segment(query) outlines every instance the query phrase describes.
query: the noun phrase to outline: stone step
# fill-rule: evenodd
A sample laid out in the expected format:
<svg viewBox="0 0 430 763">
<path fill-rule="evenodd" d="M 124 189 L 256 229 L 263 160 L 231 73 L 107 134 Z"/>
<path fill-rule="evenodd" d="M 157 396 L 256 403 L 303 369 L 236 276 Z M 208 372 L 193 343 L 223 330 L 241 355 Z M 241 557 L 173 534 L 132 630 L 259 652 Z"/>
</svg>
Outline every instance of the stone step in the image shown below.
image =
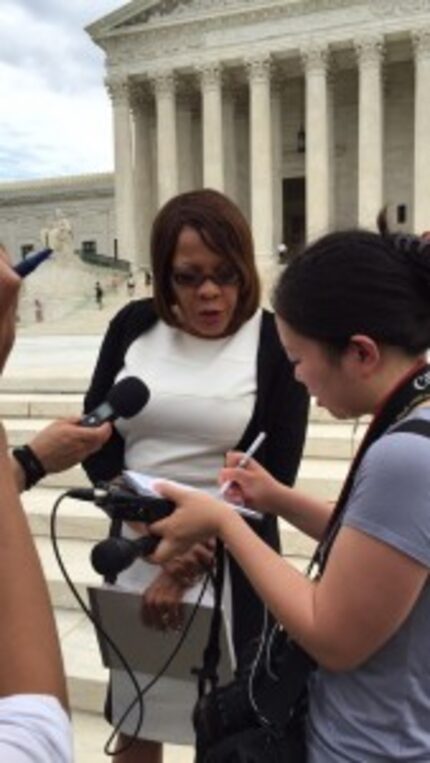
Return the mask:
<svg viewBox="0 0 430 763">
<path fill-rule="evenodd" d="M 83 393 L 69 393 L 49 392 L 45 393 L 39 392 L 30 393 L 6 392 L 0 392 L 0 416 L 9 418 L 11 417 L 21 419 L 52 419 L 73 416 L 79 416 L 82 410 L 83 397 Z"/>
<path fill-rule="evenodd" d="M 89 378 L 75 375 L 65 377 L 60 374 L 47 376 L 36 374 L 32 370 L 31 374 L 26 373 L 11 376 L 5 375 L 0 378 L 0 414 L 12 416 L 42 416 L 55 417 L 63 415 L 79 415 L 81 408 L 82 399 L 89 385 Z M 353 426 L 355 419 L 336 419 L 327 410 L 320 407 L 313 401 L 311 405 L 311 420 L 317 423 L 328 423 L 336 425 L 346 424 Z M 364 416 L 359 419 L 363 423 L 368 423 L 370 417 Z M 62 413 L 63 404 L 70 410 L 70 414 Z M 44 411 L 44 403 L 46 403 L 46 415 Z"/>
<path fill-rule="evenodd" d="M 308 428 L 304 453 L 304 458 L 330 459 L 344 459 L 351 460 L 362 438 L 366 428 L 364 424 L 353 424 L 349 423 L 337 424 L 311 421 Z M 41 412 L 40 408 L 38 417 L 35 411 L 29 417 L 19 416 L 3 418 L 6 414 L 1 412 L 1 399 L 0 402 L 0 416 L 3 420 L 7 433 L 10 446 L 14 447 L 28 442 L 53 419 L 40 417 Z M 76 415 L 75 411 L 71 412 L 74 403 L 70 403 L 68 411 L 64 404 L 62 408 L 64 415 Z M 50 408 L 45 409 L 44 414 L 51 413 L 54 419 L 56 415 L 53 402 Z M 58 412 L 60 409 L 61 403 L 59 403 Z"/>
</svg>

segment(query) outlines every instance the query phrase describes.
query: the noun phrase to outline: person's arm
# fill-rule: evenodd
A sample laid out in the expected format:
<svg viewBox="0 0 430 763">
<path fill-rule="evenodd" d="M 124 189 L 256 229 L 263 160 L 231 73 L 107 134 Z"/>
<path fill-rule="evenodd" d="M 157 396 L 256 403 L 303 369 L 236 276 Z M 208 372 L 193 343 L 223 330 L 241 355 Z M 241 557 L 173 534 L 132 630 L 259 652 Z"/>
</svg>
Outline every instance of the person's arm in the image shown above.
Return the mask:
<svg viewBox="0 0 430 763">
<path fill-rule="evenodd" d="M 227 453 L 226 461 L 227 467 L 221 470 L 219 477 L 219 483 L 232 482 L 233 486 L 226 496 L 234 502 L 239 498 L 244 501 L 245 505 L 258 509 L 263 507 L 265 512 L 282 517 L 303 532 L 313 538 L 319 540 L 323 534 L 332 510 L 332 505 L 309 496 L 276 480 L 271 474 L 252 458 L 244 469 L 236 467 L 243 453 Z"/>
<path fill-rule="evenodd" d="M 355 528 L 343 527 L 336 538 L 323 577 L 318 581 L 310 580 L 271 550 L 228 505 L 203 494 L 183 491 L 170 484 L 161 483 L 156 486 L 162 495 L 175 501 L 177 508 L 169 518 L 152 525 L 151 532 L 163 538 L 152 558 L 157 564 L 185 550 L 188 545 L 209 536 L 218 535 L 245 573 L 261 598 L 265 601 L 274 616 L 297 642 L 322 666 L 334 671 L 352 670 L 370 657 L 396 632 L 413 608 L 428 577 L 428 566 L 385 543 Z"/>
<path fill-rule="evenodd" d="M 39 560 L 19 498 L 10 464 L 4 430 L 0 427 L 0 608 L 2 614 L 2 624 L 0 630 L 0 698 L 16 694 L 40 694 L 54 696 L 67 709 L 67 696 L 64 672 L 53 614 L 46 585 Z"/>
<path fill-rule="evenodd" d="M 106 423 L 99 427 L 90 428 L 80 426 L 78 417 L 56 421 L 44 428 L 29 442 L 28 447 L 43 471 L 47 474 L 63 471 L 79 463 L 93 453 L 99 450 L 110 437 L 112 429 L 110 424 Z M 22 462 L 12 453 L 10 457 L 12 469 L 14 474 L 17 487 L 20 492 L 27 488 L 28 475 Z"/>
</svg>

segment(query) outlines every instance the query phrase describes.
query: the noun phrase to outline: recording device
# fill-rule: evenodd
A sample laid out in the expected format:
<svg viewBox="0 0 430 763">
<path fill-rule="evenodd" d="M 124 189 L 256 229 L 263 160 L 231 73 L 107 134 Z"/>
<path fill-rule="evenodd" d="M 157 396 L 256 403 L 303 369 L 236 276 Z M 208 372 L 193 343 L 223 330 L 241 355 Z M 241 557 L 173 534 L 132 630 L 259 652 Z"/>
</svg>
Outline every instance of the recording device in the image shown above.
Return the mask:
<svg viewBox="0 0 430 763">
<path fill-rule="evenodd" d="M 30 273 L 36 269 L 39 265 L 52 255 L 53 249 L 47 248 L 38 252 L 29 254 L 21 261 L 17 264 L 13 266 L 13 270 L 22 278 L 26 277 Z"/>
<path fill-rule="evenodd" d="M 115 485 L 101 483 L 94 488 L 79 488 L 68 490 L 67 495 L 71 498 L 92 502 L 104 509 L 111 518 L 129 521 L 137 521 L 148 524 L 167 517 L 173 512 L 175 505 L 172 501 L 157 495 L 140 495 L 131 493 Z"/>
<path fill-rule="evenodd" d="M 154 551 L 158 544 L 159 538 L 152 536 L 146 536 L 133 540 L 122 537 L 110 537 L 100 542 L 92 549 L 91 556 L 91 562 L 95 571 L 101 575 L 106 576 L 115 576 L 127 568 L 140 556 L 145 556 L 149 555 Z"/>
<path fill-rule="evenodd" d="M 104 401 L 92 411 L 84 416 L 79 422 L 81 426 L 88 427 L 96 427 L 108 421 L 112 421 L 119 417 L 126 418 L 130 418 L 137 414 L 148 402 L 150 395 L 148 387 L 137 377 L 130 376 L 121 380 L 112 387 Z"/>
</svg>

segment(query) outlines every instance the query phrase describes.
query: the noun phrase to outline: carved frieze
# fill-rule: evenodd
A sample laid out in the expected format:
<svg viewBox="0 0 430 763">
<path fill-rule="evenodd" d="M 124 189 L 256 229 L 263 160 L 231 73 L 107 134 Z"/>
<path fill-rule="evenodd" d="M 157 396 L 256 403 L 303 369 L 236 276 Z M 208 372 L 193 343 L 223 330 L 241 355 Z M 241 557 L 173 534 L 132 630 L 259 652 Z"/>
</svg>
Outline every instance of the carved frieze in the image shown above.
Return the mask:
<svg viewBox="0 0 430 763">
<path fill-rule="evenodd" d="M 430 0 L 404 0 L 401 2 L 396 2 L 396 0 L 378 0 L 378 2 L 369 3 L 370 9 L 373 16 L 383 18 L 403 17 L 407 18 L 410 14 L 421 13 L 426 13 L 430 12 Z"/>
</svg>

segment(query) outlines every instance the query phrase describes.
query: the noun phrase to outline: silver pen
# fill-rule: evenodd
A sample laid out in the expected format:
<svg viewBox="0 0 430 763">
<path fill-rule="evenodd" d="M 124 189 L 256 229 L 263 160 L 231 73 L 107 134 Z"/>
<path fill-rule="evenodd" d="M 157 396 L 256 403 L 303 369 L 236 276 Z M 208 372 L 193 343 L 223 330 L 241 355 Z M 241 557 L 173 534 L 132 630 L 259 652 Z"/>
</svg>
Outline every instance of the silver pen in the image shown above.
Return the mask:
<svg viewBox="0 0 430 763">
<path fill-rule="evenodd" d="M 249 462 L 267 436 L 265 432 L 261 431 L 257 436 L 244 453 L 240 459 L 237 465 L 238 468 L 244 468 Z M 220 487 L 219 494 L 223 498 L 225 494 L 232 485 L 232 481 L 230 479 Z"/>
</svg>

